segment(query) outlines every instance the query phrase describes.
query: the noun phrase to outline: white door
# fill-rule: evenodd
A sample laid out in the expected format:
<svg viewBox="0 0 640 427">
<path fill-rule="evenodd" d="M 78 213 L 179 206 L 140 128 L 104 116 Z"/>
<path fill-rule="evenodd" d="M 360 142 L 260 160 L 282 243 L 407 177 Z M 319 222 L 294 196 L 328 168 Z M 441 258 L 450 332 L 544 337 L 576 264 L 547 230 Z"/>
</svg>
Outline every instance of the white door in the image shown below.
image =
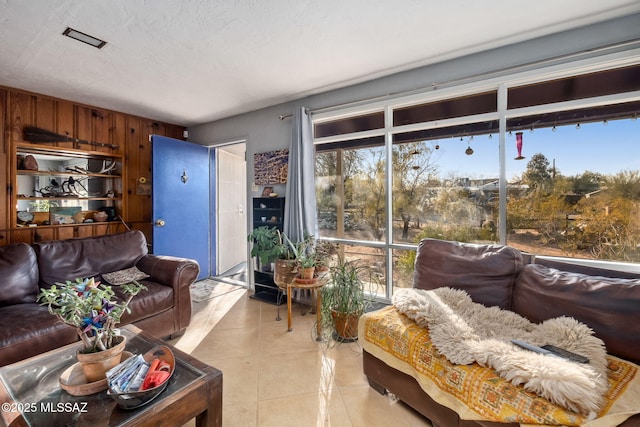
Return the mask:
<svg viewBox="0 0 640 427">
<path fill-rule="evenodd" d="M 217 265 L 217 276 L 236 266 L 247 261 L 247 212 L 245 143 L 239 143 L 218 148 L 216 157 L 217 161 L 217 252 L 218 256 Z"/>
</svg>

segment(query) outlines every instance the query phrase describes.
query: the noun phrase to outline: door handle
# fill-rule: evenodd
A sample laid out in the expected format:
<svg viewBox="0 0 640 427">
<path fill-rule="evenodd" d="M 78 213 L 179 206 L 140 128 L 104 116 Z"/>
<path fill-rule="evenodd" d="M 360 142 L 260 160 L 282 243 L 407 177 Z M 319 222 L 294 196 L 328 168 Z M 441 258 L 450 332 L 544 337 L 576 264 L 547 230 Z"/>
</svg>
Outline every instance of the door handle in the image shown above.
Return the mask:
<svg viewBox="0 0 640 427">
<path fill-rule="evenodd" d="M 155 221 L 155 225 L 158 227 L 162 227 L 165 226 L 165 221 L 162 219 L 158 219 Z"/>
</svg>

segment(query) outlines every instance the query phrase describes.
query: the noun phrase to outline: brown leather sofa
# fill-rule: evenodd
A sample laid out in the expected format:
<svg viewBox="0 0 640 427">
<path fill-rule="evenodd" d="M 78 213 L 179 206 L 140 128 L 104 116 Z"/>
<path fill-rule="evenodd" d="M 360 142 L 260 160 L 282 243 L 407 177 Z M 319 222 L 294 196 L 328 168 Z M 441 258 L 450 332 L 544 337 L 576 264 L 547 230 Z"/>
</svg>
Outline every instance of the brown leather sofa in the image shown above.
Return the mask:
<svg viewBox="0 0 640 427">
<path fill-rule="evenodd" d="M 40 288 L 77 278 L 96 277 L 135 266 L 150 277 L 139 281 L 149 288 L 133 298 L 130 305 L 131 311 L 123 316 L 121 325 L 132 323 L 151 334 L 163 338 L 181 335 L 190 323 L 191 311 L 190 286 L 198 276 L 199 268 L 197 262 L 187 259 L 149 254 L 145 235 L 139 231 L 129 231 L 124 233 L 97 237 L 44 242 L 28 245 L 23 243 L 0 247 L 0 367 L 53 349 L 73 342 L 79 339 L 74 329 L 62 323 L 49 313 L 46 306 L 39 305 L 36 300 Z M 117 295 L 119 290 L 114 286 Z"/>
<path fill-rule="evenodd" d="M 536 259 L 513 248 L 499 245 L 477 245 L 431 239 L 425 239 L 420 243 L 416 257 L 413 287 L 427 290 L 447 286 L 465 290 L 475 302 L 511 310 L 536 323 L 558 316 L 571 316 L 591 327 L 597 336 L 603 340 L 609 354 L 640 364 L 640 322 L 631 319 L 640 319 L 640 274 L 630 273 L 582 266 L 558 261 Z M 390 392 L 428 418 L 434 427 L 519 426 L 515 424 L 462 420 L 456 412 L 435 402 L 420 386 L 413 377 L 391 367 L 365 350 L 363 354 L 363 368 L 371 387 L 383 394 Z M 640 415 L 635 415 L 620 425 L 625 427 L 640 426 Z"/>
</svg>

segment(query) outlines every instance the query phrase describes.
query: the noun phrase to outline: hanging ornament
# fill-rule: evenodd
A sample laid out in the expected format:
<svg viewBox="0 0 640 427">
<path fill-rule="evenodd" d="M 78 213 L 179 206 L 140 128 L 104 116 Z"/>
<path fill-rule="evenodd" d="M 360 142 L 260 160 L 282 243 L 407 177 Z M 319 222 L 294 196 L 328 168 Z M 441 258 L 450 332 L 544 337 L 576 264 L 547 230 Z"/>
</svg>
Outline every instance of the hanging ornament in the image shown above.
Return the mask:
<svg viewBox="0 0 640 427">
<path fill-rule="evenodd" d="M 440 145 L 438 144 L 435 145 L 435 150 L 439 150 L 440 149 Z"/>
<path fill-rule="evenodd" d="M 514 160 L 521 160 L 526 158 L 522 156 L 523 136 L 523 132 L 516 132 L 516 146 L 518 154 L 518 156 L 514 158 L 516 159 Z"/>
<path fill-rule="evenodd" d="M 475 152 L 473 150 L 469 145 L 465 151 L 465 154 L 467 155 L 471 155 Z"/>
</svg>

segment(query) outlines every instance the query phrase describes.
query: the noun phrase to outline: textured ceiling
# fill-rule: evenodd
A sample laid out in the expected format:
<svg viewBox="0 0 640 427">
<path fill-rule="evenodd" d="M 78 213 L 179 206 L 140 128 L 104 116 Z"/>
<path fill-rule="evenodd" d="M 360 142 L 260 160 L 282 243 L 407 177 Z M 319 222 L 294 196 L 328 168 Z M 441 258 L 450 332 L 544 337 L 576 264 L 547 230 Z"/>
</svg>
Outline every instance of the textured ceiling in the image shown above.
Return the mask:
<svg viewBox="0 0 640 427">
<path fill-rule="evenodd" d="M 447 59 L 621 16 L 640 11 L 640 0 L 451 0 L 440 2 L 421 0 L 179 0 L 0 0 L 0 84 L 154 119 L 187 126 L 203 123 Z M 107 41 L 107 45 L 100 50 L 61 35 L 67 26 Z"/>
</svg>

